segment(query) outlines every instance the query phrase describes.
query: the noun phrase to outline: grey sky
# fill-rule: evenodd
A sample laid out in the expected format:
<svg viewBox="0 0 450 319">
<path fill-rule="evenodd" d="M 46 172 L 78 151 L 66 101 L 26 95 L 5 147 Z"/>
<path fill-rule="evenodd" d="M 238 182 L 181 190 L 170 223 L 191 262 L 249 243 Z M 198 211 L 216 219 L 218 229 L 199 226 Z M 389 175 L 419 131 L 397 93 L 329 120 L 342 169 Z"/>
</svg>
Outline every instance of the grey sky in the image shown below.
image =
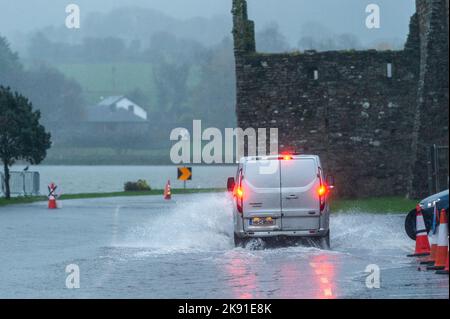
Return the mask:
<svg viewBox="0 0 450 319">
<path fill-rule="evenodd" d="M 369 43 L 381 39 L 390 39 L 394 38 L 405 39 L 408 31 L 409 18 L 413 14 L 415 7 L 415 0 L 248 0 L 250 17 L 256 21 L 257 30 L 274 21 L 280 25 L 281 32 L 286 35 L 290 42 L 295 44 L 302 30 L 302 26 L 308 22 L 318 22 L 334 33 L 353 33 L 359 37 L 363 43 Z M 50 25 L 58 26 L 64 24 L 65 14 L 65 6 L 71 2 L 80 5 L 82 16 L 92 12 L 107 12 L 113 8 L 124 6 L 138 6 L 156 9 L 174 17 L 185 19 L 198 16 L 211 17 L 218 15 L 230 17 L 231 0 L 32 0 L 0 0 L 0 34 L 12 38 L 19 33 L 24 34 L 42 27 Z M 364 24 L 366 16 L 365 7 L 371 3 L 379 4 L 381 11 L 381 30 L 368 30 Z"/>
</svg>

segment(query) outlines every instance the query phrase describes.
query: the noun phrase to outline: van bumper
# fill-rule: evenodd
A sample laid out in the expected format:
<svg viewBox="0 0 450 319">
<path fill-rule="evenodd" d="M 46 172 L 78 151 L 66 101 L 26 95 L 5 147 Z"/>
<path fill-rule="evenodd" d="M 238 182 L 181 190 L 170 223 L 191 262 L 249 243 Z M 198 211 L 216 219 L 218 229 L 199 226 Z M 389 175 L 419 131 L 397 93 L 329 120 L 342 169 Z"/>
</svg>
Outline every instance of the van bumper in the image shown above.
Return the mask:
<svg viewBox="0 0 450 319">
<path fill-rule="evenodd" d="M 288 231 L 279 231 L 273 230 L 275 231 L 244 231 L 235 234 L 240 238 L 263 238 L 283 236 L 290 237 L 322 237 L 326 235 L 328 231 L 328 229 L 321 228 L 317 230 Z"/>
</svg>

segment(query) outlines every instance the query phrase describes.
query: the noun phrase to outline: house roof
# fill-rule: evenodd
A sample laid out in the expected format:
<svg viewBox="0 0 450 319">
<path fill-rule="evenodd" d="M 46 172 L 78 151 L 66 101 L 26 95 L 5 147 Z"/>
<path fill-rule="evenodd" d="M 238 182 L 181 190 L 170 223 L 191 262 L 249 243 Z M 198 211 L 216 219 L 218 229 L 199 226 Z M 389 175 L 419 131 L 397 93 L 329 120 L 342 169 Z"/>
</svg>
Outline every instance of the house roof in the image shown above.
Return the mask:
<svg viewBox="0 0 450 319">
<path fill-rule="evenodd" d="M 115 104 L 121 100 L 122 99 L 126 97 L 124 96 L 111 96 L 104 98 L 104 99 L 96 105 L 101 106 L 110 106 Z"/>
<path fill-rule="evenodd" d="M 111 96 L 102 100 L 101 102 L 94 106 L 89 107 L 87 110 L 87 122 L 108 123 L 141 123 L 146 122 L 146 120 L 129 111 L 125 109 L 119 108 L 116 107 L 116 103 L 126 97 L 122 96 Z"/>
<path fill-rule="evenodd" d="M 88 122 L 103 122 L 118 123 L 122 122 L 133 123 L 141 123 L 146 122 L 145 120 L 131 112 L 124 109 L 118 109 L 112 110 L 110 106 L 97 106 L 89 108 L 87 112 Z"/>
</svg>

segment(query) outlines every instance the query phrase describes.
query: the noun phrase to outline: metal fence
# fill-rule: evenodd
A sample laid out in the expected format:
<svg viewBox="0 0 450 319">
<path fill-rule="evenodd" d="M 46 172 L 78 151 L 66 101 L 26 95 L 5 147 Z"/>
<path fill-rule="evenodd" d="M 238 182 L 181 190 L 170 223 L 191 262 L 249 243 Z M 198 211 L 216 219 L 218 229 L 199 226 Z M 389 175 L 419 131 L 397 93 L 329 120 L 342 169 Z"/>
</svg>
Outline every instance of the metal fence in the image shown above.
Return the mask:
<svg viewBox="0 0 450 319">
<path fill-rule="evenodd" d="M 444 146 L 433 145 L 428 148 L 428 183 L 429 193 L 432 194 L 440 192 L 449 188 L 449 146 Z"/>
<path fill-rule="evenodd" d="M 10 187 L 11 195 L 21 195 L 25 196 L 38 195 L 40 194 L 40 174 L 37 172 L 10 172 Z M 2 194 L 5 194 L 5 185 L 4 174 L 0 172 L 0 176 L 1 190 Z"/>
</svg>

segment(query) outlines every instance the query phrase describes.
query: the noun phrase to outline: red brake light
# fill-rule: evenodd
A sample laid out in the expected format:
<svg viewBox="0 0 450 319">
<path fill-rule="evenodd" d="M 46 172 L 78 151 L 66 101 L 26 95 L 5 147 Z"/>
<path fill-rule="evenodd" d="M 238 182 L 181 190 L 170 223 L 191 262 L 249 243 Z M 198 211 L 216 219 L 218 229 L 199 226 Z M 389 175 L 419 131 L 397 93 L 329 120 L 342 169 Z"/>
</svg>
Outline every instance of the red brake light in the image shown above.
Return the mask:
<svg viewBox="0 0 450 319">
<path fill-rule="evenodd" d="M 236 194 L 239 199 L 242 199 L 244 195 L 243 189 L 240 187 L 238 187 L 236 191 Z"/>
<path fill-rule="evenodd" d="M 237 186 L 236 184 L 235 189 L 235 193 L 237 205 L 237 208 L 238 212 L 242 214 L 243 212 L 243 207 L 244 191 L 242 186 L 243 176 L 242 170 L 240 170 L 238 180 Z"/>
<path fill-rule="evenodd" d="M 288 154 L 284 154 L 286 155 L 283 155 L 278 159 L 288 161 L 293 159 L 293 156 Z"/>
<path fill-rule="evenodd" d="M 325 195 L 326 195 L 327 191 L 327 187 L 325 185 L 321 185 L 318 190 L 318 194 L 321 198 L 322 197 Z"/>
</svg>

